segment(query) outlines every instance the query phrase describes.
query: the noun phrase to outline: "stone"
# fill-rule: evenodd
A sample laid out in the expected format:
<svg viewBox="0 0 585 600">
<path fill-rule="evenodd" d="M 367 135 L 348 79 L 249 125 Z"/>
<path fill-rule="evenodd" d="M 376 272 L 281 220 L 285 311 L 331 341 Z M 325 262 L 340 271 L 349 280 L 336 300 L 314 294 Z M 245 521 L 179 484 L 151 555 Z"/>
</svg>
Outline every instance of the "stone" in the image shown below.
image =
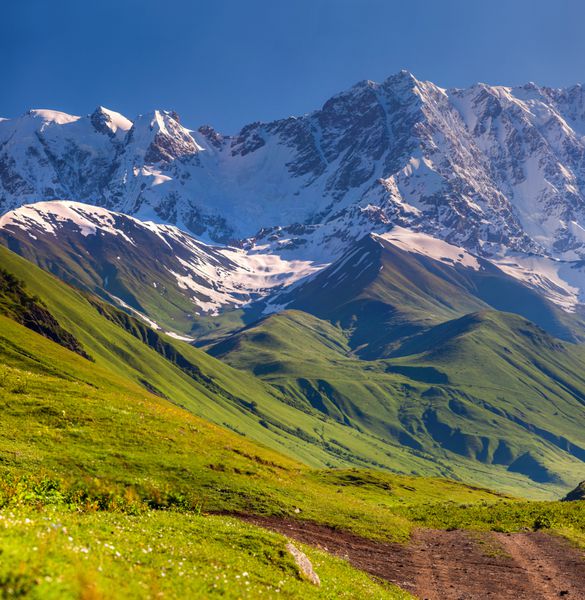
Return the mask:
<svg viewBox="0 0 585 600">
<path fill-rule="evenodd" d="M 320 586 L 320 579 L 313 569 L 312 564 L 308 557 L 291 543 L 289 542 L 286 546 L 287 551 L 292 555 L 297 565 L 302 576 L 306 577 L 311 583 L 317 586 Z"/>
</svg>

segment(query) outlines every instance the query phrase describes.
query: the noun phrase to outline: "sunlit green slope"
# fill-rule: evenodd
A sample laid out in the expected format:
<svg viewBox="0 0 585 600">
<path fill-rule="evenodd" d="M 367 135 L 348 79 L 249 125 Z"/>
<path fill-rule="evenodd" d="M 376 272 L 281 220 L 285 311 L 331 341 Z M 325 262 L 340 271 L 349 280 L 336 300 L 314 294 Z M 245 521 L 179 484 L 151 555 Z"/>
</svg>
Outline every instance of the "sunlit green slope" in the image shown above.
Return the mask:
<svg viewBox="0 0 585 600">
<path fill-rule="evenodd" d="M 581 347 L 555 339 L 522 317 L 491 311 L 476 313 L 438 325 L 411 338 L 396 348 L 392 358 L 367 361 L 357 359 L 350 348 L 345 330 L 301 311 L 286 311 L 262 320 L 210 348 L 210 352 L 240 369 L 248 369 L 288 395 L 357 430 L 382 438 L 395 440 L 407 448 L 450 466 L 455 476 L 533 495 L 547 489 L 556 494 L 579 481 L 585 465 L 585 443 L 582 433 L 585 420 L 585 378 L 582 367 L 584 361 Z"/>
</svg>

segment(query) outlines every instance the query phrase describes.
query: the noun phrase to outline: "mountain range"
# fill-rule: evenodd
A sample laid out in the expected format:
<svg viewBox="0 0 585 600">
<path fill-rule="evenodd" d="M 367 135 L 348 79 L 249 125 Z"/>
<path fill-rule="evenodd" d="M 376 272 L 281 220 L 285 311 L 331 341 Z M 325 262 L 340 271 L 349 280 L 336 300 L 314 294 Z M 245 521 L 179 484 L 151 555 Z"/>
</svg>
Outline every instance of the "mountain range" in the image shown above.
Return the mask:
<svg viewBox="0 0 585 600">
<path fill-rule="evenodd" d="M 584 92 L 580 85 L 565 89 L 542 88 L 532 84 L 514 88 L 479 84 L 466 89 L 445 90 L 429 82 L 421 82 L 408 72 L 400 72 L 379 84 L 367 80 L 328 100 L 321 109 L 303 116 L 245 126 L 236 136 L 225 136 L 206 126 L 193 131 L 184 127 L 175 112 L 158 110 L 131 120 L 101 107 L 85 118 L 47 110 L 32 110 L 19 118 L 0 121 L 0 205 L 4 211 L 39 200 L 67 199 L 88 203 L 143 218 L 168 222 L 217 242 L 270 239 L 279 249 L 294 246 L 309 254 L 318 251 L 307 238 L 325 240 L 333 253 L 338 239 L 356 238 L 392 223 L 406 225 L 477 252 L 496 253 L 503 247 L 518 251 L 544 253 L 571 261 L 583 257 L 583 173 L 585 122 Z"/>
<path fill-rule="evenodd" d="M 184 374 L 202 370 L 208 400 L 189 401 L 188 383 L 178 392 L 163 381 L 169 365 L 132 369 L 134 379 L 148 389 L 186 405 L 190 411 L 305 460 L 315 451 L 318 464 L 365 464 L 402 472 L 436 474 L 544 496 L 574 486 L 585 463 L 583 349 L 585 338 L 585 110 L 583 88 L 552 89 L 531 84 L 513 88 L 478 84 L 466 89 L 444 89 L 402 71 L 380 83 L 364 81 L 328 100 L 322 108 L 304 116 L 247 125 L 236 135 L 223 135 L 207 125 L 191 131 L 174 112 L 158 110 L 131 120 L 102 106 L 83 118 L 51 110 L 32 110 L 17 119 L 0 119 L 0 243 L 78 289 L 100 315 L 160 353 Z M 34 290 L 35 275 L 3 249 L 2 260 Z M 111 332 L 110 349 L 119 358 L 125 345 Z M 97 324 L 84 345 L 96 349 Z"/>
</svg>

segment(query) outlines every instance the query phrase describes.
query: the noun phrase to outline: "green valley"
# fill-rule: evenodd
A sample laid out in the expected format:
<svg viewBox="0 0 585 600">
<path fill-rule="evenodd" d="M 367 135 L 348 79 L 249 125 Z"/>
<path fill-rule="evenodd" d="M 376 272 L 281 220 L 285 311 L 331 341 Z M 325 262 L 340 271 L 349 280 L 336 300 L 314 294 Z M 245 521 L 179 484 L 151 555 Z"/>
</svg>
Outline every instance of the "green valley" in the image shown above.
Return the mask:
<svg viewBox="0 0 585 600">
<path fill-rule="evenodd" d="M 581 543 L 585 534 L 585 505 L 579 502 L 525 501 L 517 497 L 558 498 L 577 482 L 583 461 L 579 442 L 584 382 L 580 370 L 581 346 L 555 338 L 523 317 L 485 309 L 423 327 L 418 325 L 384 346 L 384 357 L 365 359 L 353 331 L 339 322 L 294 309 L 265 317 L 208 345 L 206 352 L 157 331 L 93 295 L 75 289 L 7 250 L 0 249 L 4 281 L 0 298 L 0 394 L 4 410 L 0 426 L 0 541 L 3 551 L 0 588 L 10 596 L 90 598 L 139 596 L 308 597 L 408 598 L 408 593 L 355 569 L 346 561 L 301 544 L 322 580 L 319 588 L 304 578 L 286 549 L 287 538 L 236 519 L 240 514 L 318 524 L 381 542 L 406 542 L 417 527 L 510 531 L 547 528 Z"/>
</svg>

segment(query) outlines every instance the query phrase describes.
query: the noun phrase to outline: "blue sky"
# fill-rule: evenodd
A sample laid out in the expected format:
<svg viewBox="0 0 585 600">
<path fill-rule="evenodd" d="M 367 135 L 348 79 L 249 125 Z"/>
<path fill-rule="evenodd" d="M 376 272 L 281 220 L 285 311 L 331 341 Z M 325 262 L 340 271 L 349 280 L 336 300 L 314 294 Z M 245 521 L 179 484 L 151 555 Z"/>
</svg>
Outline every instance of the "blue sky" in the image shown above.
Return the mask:
<svg viewBox="0 0 585 600">
<path fill-rule="evenodd" d="M 124 113 L 128 117 L 157 108 L 175 109 L 190 128 L 207 123 L 228 134 L 247 123 L 307 112 L 322 105 L 328 97 L 362 79 L 380 80 L 403 68 L 443 86 L 466 86 L 474 82 L 515 84 L 532 81 L 556 87 L 585 81 L 585 1 L 575 0 L 190 0 L 5 0 L 0 13 L 0 54 L 2 61 L 0 116 L 15 117 L 29 108 L 53 108 L 84 115 L 100 104 Z"/>
</svg>

